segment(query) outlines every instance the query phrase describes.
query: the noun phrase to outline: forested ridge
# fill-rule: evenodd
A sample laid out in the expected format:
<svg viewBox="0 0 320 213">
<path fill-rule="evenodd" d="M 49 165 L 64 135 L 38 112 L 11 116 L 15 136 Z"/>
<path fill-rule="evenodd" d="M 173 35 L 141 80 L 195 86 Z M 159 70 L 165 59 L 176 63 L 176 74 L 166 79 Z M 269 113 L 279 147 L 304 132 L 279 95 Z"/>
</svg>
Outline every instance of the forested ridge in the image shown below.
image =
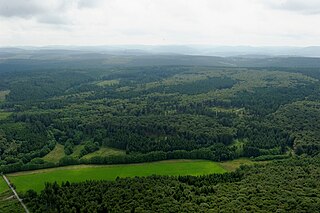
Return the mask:
<svg viewBox="0 0 320 213">
<path fill-rule="evenodd" d="M 0 81 L 1 88 L 6 92 L 1 103 L 1 112 L 4 116 L 0 121 L 0 170 L 7 172 L 82 163 L 124 163 L 150 161 L 162 159 L 193 158 L 201 158 L 221 161 L 242 157 L 254 157 L 279 155 L 288 156 L 292 153 L 314 155 L 318 153 L 319 145 L 316 132 L 320 129 L 317 123 L 317 107 L 309 107 L 318 105 L 320 88 L 315 69 L 287 70 L 277 71 L 273 70 L 238 68 L 224 68 L 185 66 L 143 66 L 99 69 L 95 70 L 54 70 L 21 72 L 1 72 L 2 77 Z M 87 154 L 93 153 L 104 147 L 115 148 L 126 152 L 126 156 L 97 156 L 91 159 L 83 159 Z M 44 157 L 55 148 L 57 143 L 63 145 L 64 151 L 61 158 L 54 162 L 46 161 Z M 309 127 L 296 133 L 300 123 L 304 123 Z M 291 114 L 295 115 L 301 111 L 303 116 L 292 118 Z M 296 113 L 294 105 L 300 107 Z M 296 125 L 290 125 L 293 121 Z"/>
<path fill-rule="evenodd" d="M 27 64 L 28 70 L 16 71 L 0 65 L 0 172 L 9 173 L 20 171 L 80 164 L 121 164 L 140 163 L 172 159 L 203 159 L 215 161 L 226 161 L 244 157 L 253 161 L 266 161 L 256 166 L 243 166 L 234 172 L 196 177 L 190 176 L 173 177 L 169 176 L 159 176 L 128 178 L 119 178 L 114 181 L 89 181 L 77 183 L 66 182 L 61 185 L 54 183 L 48 183 L 43 191 L 38 194 L 31 190 L 22 196 L 32 212 L 220 212 L 320 212 L 319 190 L 320 114 L 320 73 L 318 68 L 271 67 L 263 68 L 249 68 L 169 65 L 149 66 L 110 66 L 90 67 L 84 60 L 81 68 L 50 64 L 47 69 L 40 70 L 38 65 Z"/>
</svg>

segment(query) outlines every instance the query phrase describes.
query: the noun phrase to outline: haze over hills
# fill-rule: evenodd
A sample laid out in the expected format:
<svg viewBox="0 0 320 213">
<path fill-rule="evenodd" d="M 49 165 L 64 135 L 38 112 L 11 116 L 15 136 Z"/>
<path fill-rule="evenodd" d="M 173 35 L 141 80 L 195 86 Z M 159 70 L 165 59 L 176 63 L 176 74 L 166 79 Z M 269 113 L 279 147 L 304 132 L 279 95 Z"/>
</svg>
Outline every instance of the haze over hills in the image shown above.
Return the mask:
<svg viewBox="0 0 320 213">
<path fill-rule="evenodd" d="M 188 55 L 217 56 L 224 57 L 231 57 L 238 56 L 252 58 L 260 58 L 280 56 L 285 57 L 320 57 L 320 46 L 296 47 L 285 46 L 281 47 L 265 46 L 258 47 L 252 46 L 223 46 L 201 45 L 117 45 L 95 46 L 60 46 L 55 45 L 51 46 L 34 47 L 32 46 L 12 47 L 4 47 L 0 48 L 1 55 L 8 54 L 8 55 L 17 54 L 34 53 L 48 54 L 61 53 L 65 54 L 90 53 L 99 53 L 117 55 L 137 55 L 156 54 L 173 55 L 171 54 Z"/>
<path fill-rule="evenodd" d="M 73 69 L 98 68 L 117 66 L 152 66 L 169 65 L 206 66 L 229 67 L 304 67 L 316 68 L 320 67 L 320 49 L 318 46 L 301 48 L 297 47 L 247 47 L 243 46 L 235 47 L 231 47 L 179 46 L 158 46 L 138 45 L 124 46 L 57 46 L 35 47 L 14 47 L 0 48 L 0 72 L 14 70 L 46 69 L 57 68 Z"/>
<path fill-rule="evenodd" d="M 319 121 L 320 117 L 320 57 L 301 57 L 249 55 L 228 57 L 163 53 L 134 49 L 127 51 L 81 48 L 19 48 L 2 50 L 0 65 L 0 169 L 14 185 L 31 212 L 67 212 L 71 209 L 77 212 L 129 212 L 133 209 L 159 212 L 220 212 L 276 212 L 279 208 L 285 212 L 318 212 L 320 204 L 318 177 L 320 173 Z M 21 212 L 15 199 L 7 200 L 13 195 L 8 187 L 0 193 L 0 208 L 4 212 Z M 57 168 L 61 166 L 70 166 L 66 169 Z"/>
</svg>

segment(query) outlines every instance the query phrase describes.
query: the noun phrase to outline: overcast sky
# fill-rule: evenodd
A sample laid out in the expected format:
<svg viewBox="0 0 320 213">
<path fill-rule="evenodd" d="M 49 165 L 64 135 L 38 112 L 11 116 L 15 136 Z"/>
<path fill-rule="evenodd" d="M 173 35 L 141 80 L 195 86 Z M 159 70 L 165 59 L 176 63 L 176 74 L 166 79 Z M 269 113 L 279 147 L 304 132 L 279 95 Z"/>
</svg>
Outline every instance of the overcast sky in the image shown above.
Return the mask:
<svg viewBox="0 0 320 213">
<path fill-rule="evenodd" d="M 320 0 L 0 0 L 0 46 L 31 45 L 104 45 L 127 44 L 158 44 L 162 45 L 171 44 L 247 45 L 258 46 L 310 46 L 320 45 Z"/>
</svg>

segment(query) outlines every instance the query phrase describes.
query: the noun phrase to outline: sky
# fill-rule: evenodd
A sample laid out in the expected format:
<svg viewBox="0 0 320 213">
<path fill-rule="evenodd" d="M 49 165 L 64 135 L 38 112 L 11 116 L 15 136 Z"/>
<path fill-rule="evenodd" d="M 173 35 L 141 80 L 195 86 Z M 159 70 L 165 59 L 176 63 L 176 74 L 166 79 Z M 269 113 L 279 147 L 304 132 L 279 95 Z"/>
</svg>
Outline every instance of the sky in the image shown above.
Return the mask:
<svg viewBox="0 0 320 213">
<path fill-rule="evenodd" d="M 320 46 L 320 0 L 0 0 L 0 46 L 35 46 L 58 45 L 77 45 L 81 46 L 94 45 L 126 45 L 130 44 L 155 45 L 186 45 L 195 44 L 225 46 L 247 45 L 252 46 Z"/>
</svg>

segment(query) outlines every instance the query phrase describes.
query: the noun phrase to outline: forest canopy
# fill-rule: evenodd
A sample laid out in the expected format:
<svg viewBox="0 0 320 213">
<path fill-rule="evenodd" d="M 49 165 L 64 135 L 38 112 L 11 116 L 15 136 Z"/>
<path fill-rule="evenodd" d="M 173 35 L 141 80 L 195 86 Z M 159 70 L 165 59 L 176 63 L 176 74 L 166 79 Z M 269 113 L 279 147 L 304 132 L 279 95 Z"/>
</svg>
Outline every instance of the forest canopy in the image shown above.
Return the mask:
<svg viewBox="0 0 320 213">
<path fill-rule="evenodd" d="M 313 70 L 283 70 L 279 71 L 262 69 L 177 66 L 142 66 L 138 67 L 118 67 L 93 70 L 57 70 L 14 72 L 1 72 L 0 84 L 5 92 L 5 101 L 1 102 L 0 121 L 0 171 L 8 172 L 72 164 L 87 163 L 109 164 L 116 163 L 130 163 L 166 159 L 191 158 L 221 161 L 244 157 L 260 157 L 269 158 L 273 155 L 305 154 L 313 156 L 319 152 L 319 141 L 317 132 L 320 128 L 317 121 L 320 85 Z M 97 156 L 91 159 L 85 156 L 106 148 L 122 150 L 127 154 L 118 156 Z M 65 152 L 59 153 L 60 158 L 50 161 L 45 156 L 62 146 Z M 39 158 L 45 160 L 32 160 Z"/>
</svg>

